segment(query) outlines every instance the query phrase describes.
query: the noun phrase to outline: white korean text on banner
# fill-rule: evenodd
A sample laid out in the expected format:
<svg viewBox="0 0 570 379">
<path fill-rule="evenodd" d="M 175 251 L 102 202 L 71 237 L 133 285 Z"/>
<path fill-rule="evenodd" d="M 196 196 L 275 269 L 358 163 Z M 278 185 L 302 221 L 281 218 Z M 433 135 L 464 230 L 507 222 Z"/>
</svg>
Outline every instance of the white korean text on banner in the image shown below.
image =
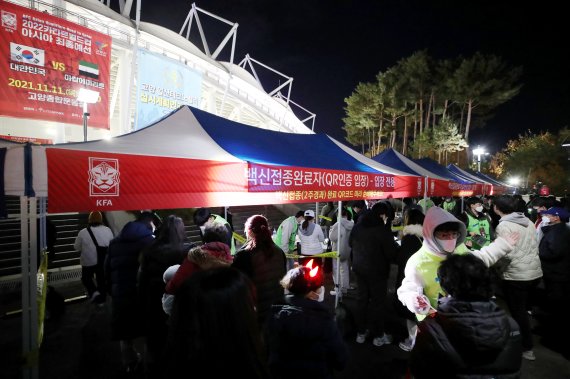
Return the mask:
<svg viewBox="0 0 570 379">
<path fill-rule="evenodd" d="M 54 16 L 6 2 L 1 2 L 0 49 L 0 115 L 11 117 L 67 123 L 82 125 L 83 121 L 82 103 L 77 100 L 78 90 L 83 87 L 99 93 L 98 102 L 89 105 L 89 126 L 100 128 L 109 129 L 109 99 L 111 47 L 111 37 Z"/>
<path fill-rule="evenodd" d="M 140 49 L 138 53 L 137 109 L 136 130 L 145 127 L 157 121 L 182 105 L 200 106 L 202 75 L 183 64 L 166 57 Z"/>
</svg>

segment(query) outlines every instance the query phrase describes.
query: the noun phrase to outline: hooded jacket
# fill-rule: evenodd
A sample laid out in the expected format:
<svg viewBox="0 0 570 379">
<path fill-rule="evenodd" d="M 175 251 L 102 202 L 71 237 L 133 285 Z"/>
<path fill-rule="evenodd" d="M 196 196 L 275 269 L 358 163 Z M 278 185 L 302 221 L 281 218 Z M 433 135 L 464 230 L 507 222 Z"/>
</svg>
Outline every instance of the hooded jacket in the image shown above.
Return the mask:
<svg viewBox="0 0 570 379">
<path fill-rule="evenodd" d="M 193 273 L 197 271 L 228 266 L 231 264 L 233 259 L 230 248 L 226 243 L 220 242 L 210 242 L 201 246 L 200 249 L 193 249 L 188 252 L 187 257 L 183 262 L 173 277 L 166 286 L 165 291 L 168 294 L 175 294 L 178 289 L 187 278 Z"/>
<path fill-rule="evenodd" d="M 513 250 L 504 257 L 500 259 L 497 265 L 502 268 L 502 277 L 504 280 L 523 281 L 530 281 L 542 277 L 541 263 L 539 258 L 536 231 L 533 223 L 520 212 L 514 212 L 509 214 L 502 216 L 496 229 L 497 236 L 505 236 L 513 232 L 519 233 L 520 237 Z"/>
<path fill-rule="evenodd" d="M 324 242 L 324 235 L 321 226 L 309 221 L 306 229 L 303 229 L 302 223 L 298 230 L 298 235 L 300 239 L 301 245 L 301 255 L 315 255 L 323 253 L 323 247 L 321 243 Z"/>
<path fill-rule="evenodd" d="M 461 250 L 466 236 L 466 226 L 453 215 L 438 207 L 433 207 L 428 210 L 424 222 L 422 232 L 424 238 L 422 248 L 409 258 L 404 271 L 404 278 L 401 285 L 397 290 L 398 299 L 413 313 L 419 313 L 413 304 L 418 295 L 425 294 L 429 300 L 432 307 L 436 309 L 438 298 L 445 295 L 439 284 L 439 280 L 437 276 L 437 271 L 441 262 L 446 259 L 449 253 L 445 252 L 434 236 L 434 231 L 439 225 L 449 222 L 457 223 L 460 234 L 456 242 L 455 254 L 464 254 L 468 251 Z M 510 252 L 514 248 L 502 237 L 498 237 L 494 242 L 478 251 L 469 252 L 481 259 L 488 267 Z"/>
<path fill-rule="evenodd" d="M 450 299 L 444 303 L 440 304 L 437 314 L 433 317 L 429 317 L 419 324 L 419 330 L 414 348 L 411 355 L 410 367 L 414 377 L 419 379 L 424 378 L 520 378 L 522 348 L 519 328 L 515 321 L 493 302 L 466 302 Z"/>
<path fill-rule="evenodd" d="M 331 229 L 329 235 L 332 245 L 333 250 L 339 252 L 339 257 L 341 261 L 346 261 L 350 256 L 351 248 L 349 244 L 349 237 L 355 223 L 345 218 L 341 218 L 340 221 L 334 224 Z M 338 235 L 339 227 L 340 223 L 340 240 Z"/>
</svg>

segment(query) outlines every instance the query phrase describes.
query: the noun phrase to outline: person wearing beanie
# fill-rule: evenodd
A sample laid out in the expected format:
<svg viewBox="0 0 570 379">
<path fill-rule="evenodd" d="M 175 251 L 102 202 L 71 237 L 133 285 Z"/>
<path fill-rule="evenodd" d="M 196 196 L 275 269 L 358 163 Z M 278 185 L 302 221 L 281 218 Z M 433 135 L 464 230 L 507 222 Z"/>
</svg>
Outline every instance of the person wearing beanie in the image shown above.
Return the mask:
<svg viewBox="0 0 570 379">
<path fill-rule="evenodd" d="M 283 304 L 276 304 L 271 307 L 271 314 L 267 321 L 265 333 L 268 347 L 268 364 L 272 379 L 289 378 L 333 378 L 333 370 L 342 370 L 346 364 L 348 356 L 346 347 L 333 315 L 328 308 L 321 303 L 324 295 L 324 274 L 320 266 L 316 266 L 311 259 L 306 266 L 298 266 L 288 271 L 279 283 L 288 293 Z"/>
<path fill-rule="evenodd" d="M 110 242 L 113 238 L 113 234 L 110 228 L 103 224 L 103 218 L 101 212 L 97 211 L 92 211 L 88 217 L 88 226 L 80 231 L 75 239 L 74 246 L 75 250 L 80 251 L 80 263 L 82 267 L 82 273 L 81 280 L 86 289 L 88 298 L 93 302 L 101 304 L 105 302 L 106 293 L 104 275 L 104 257 L 102 253 L 98 254 L 97 248 L 95 242 L 96 240 L 98 247 L 108 247 Z"/>
</svg>

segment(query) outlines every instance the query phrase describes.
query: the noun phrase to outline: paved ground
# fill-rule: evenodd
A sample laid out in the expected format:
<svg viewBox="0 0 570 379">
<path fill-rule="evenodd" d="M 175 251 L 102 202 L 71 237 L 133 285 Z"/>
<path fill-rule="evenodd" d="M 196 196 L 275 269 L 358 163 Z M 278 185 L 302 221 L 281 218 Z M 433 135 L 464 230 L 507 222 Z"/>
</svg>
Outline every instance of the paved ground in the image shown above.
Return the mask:
<svg viewBox="0 0 570 379">
<path fill-rule="evenodd" d="M 102 308 L 97 307 L 84 300 L 67 303 L 65 313 L 60 321 L 46 320 L 45 337 L 41 350 L 39 365 L 40 379 L 60 378 L 119 378 L 123 376 L 120 363 L 118 343 L 110 341 L 109 318 L 110 311 L 108 307 Z M 354 335 L 346 340 L 350 355 L 349 363 L 343 372 L 336 373 L 335 379 L 362 379 L 366 378 L 403 379 L 406 371 L 408 354 L 400 350 L 395 344 L 378 348 L 372 345 L 371 341 L 361 345 L 354 342 Z M 0 321 L 0 355 L 3 362 L 0 366 L 0 378 L 8 379 L 21 377 L 19 358 L 21 350 L 21 317 L 17 316 L 3 317 Z M 538 359 L 533 362 L 523 361 L 522 379 L 570 379 L 570 363 L 557 353 L 541 346 L 537 336 L 535 352 Z M 394 333 L 396 341 L 404 336 L 405 328 L 398 322 L 392 320 L 387 327 Z M 77 294 L 81 289 L 80 283 L 59 287 L 59 291 L 68 297 Z M 350 309 L 354 304 L 354 298 L 346 297 L 345 303 Z M 333 308 L 334 298 L 329 296 L 325 301 Z"/>
</svg>

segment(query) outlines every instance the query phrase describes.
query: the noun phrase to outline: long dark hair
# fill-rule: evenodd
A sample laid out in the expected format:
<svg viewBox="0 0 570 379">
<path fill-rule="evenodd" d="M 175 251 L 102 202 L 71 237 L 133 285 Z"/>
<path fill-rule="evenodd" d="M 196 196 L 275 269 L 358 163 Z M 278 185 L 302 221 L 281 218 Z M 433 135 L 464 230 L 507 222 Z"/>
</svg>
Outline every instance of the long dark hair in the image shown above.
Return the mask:
<svg viewBox="0 0 570 379">
<path fill-rule="evenodd" d="M 183 220 L 181 218 L 174 215 L 169 215 L 165 220 L 160 229 L 158 235 L 156 239 L 156 243 L 161 244 L 169 244 L 173 246 L 182 246 L 186 240 L 186 236 L 184 224 Z"/>
<path fill-rule="evenodd" d="M 246 220 L 245 225 L 246 235 L 248 236 L 248 240 L 245 245 L 246 249 L 254 249 L 258 248 L 263 250 L 268 251 L 272 250 L 274 243 L 272 239 L 272 234 L 269 228 L 268 220 L 264 216 L 260 215 L 253 215 Z"/>
<path fill-rule="evenodd" d="M 256 299 L 255 287 L 245 274 L 234 268 L 225 267 L 215 269 L 199 271 L 191 275 L 182 285 L 177 292 L 173 308 L 169 333 L 168 356 L 171 360 L 167 368 L 174 373 L 187 371 L 198 377 L 219 378 L 236 374 L 249 378 L 263 378 L 268 377 L 263 353 L 262 340 L 255 309 Z"/>
</svg>

